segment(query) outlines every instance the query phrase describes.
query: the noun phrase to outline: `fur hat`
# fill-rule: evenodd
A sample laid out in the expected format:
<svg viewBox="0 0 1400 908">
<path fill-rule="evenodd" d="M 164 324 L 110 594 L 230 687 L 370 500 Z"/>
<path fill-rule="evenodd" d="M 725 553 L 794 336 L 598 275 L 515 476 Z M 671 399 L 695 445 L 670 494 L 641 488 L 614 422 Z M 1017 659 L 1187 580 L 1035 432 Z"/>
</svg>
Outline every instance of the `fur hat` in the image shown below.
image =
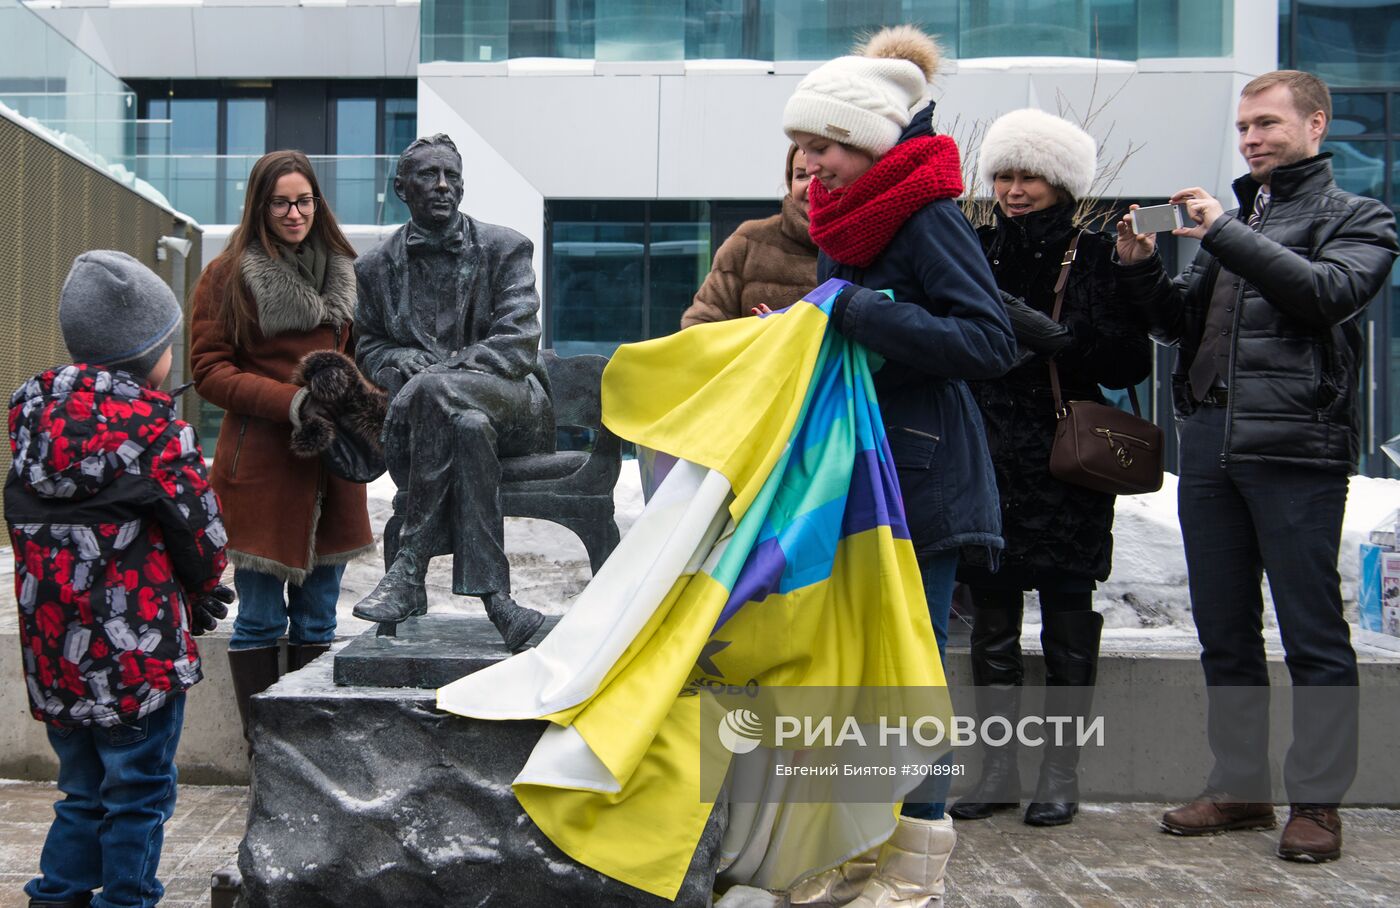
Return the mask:
<svg viewBox="0 0 1400 908">
<path fill-rule="evenodd" d="M 183 313 L 171 288 L 152 270 L 130 255 L 116 250 L 97 250 L 83 253 L 75 259 L 60 293 L 58 316 L 64 341 L 72 360 L 127 371 L 139 379 L 145 379 L 155 367 L 183 322 Z"/>
<path fill-rule="evenodd" d="M 1097 168 L 1097 144 L 1090 135 L 1078 126 L 1060 117 L 1035 108 L 1026 108 L 1004 114 L 992 123 L 982 140 L 979 159 L 979 176 L 989 186 L 993 186 L 995 174 L 1013 170 L 1020 170 L 1041 176 L 1049 183 L 1067 192 L 1076 200 L 1085 197 L 1091 189 Z"/>
<path fill-rule="evenodd" d="M 838 58 L 815 69 L 802 80 L 784 108 L 783 129 L 790 139 L 798 132 L 810 133 L 869 152 L 873 157 L 881 157 L 895 145 L 914 112 L 927 98 L 928 85 L 942 56 L 935 40 L 911 24 L 884 28 L 851 55 Z"/>
<path fill-rule="evenodd" d="M 387 409 L 387 394 L 365 380 L 350 357 L 333 350 L 322 350 L 307 354 L 300 362 L 292 377 L 292 383 L 305 389 L 307 396 L 323 405 L 324 409 L 335 416 L 333 421 L 320 415 L 302 419 L 300 425 L 292 433 L 291 450 L 300 457 L 315 457 L 330 447 L 338 431 L 348 431 L 373 452 L 380 450 L 380 436 Z"/>
</svg>

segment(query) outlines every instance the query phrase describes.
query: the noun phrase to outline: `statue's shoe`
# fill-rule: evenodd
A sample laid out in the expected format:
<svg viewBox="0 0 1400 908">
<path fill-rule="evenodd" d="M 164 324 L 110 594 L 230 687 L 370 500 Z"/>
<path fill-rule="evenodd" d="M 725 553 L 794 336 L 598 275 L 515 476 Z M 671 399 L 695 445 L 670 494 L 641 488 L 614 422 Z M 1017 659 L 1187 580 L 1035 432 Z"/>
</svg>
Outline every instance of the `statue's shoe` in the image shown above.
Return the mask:
<svg viewBox="0 0 1400 908">
<path fill-rule="evenodd" d="M 508 594 L 495 593 L 482 597 L 488 617 L 501 635 L 507 649 L 513 653 L 523 650 L 543 623 L 545 616 L 538 611 L 518 605 Z"/>
<path fill-rule="evenodd" d="M 399 557 L 373 591 L 358 603 L 353 610 L 353 615 L 364 620 L 382 623 L 396 624 L 410 617 L 426 614 L 428 608 L 424 582 L 409 565 L 405 564 L 406 559 Z"/>
</svg>

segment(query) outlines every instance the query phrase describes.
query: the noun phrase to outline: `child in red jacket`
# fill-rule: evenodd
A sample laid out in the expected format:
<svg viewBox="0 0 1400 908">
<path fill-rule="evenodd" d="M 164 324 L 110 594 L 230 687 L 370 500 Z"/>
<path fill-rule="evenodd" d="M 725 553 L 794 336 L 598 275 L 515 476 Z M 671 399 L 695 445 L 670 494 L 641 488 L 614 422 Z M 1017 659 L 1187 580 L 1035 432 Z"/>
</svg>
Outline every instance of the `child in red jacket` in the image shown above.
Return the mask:
<svg viewBox="0 0 1400 908">
<path fill-rule="evenodd" d="M 194 430 L 176 416 L 172 396 L 157 389 L 171 369 L 171 339 L 184 318 L 170 288 L 139 261 L 121 252 L 97 251 L 78 256 L 61 293 L 58 317 L 73 364 L 51 368 L 28 381 L 11 396 L 9 422 L 13 464 L 4 492 L 5 518 L 10 528 L 26 678 L 32 714 L 48 725 L 48 738 L 59 759 L 58 786 L 63 795 L 40 857 L 40 875 L 24 887 L 32 906 L 155 906 L 164 891 L 156 876 L 165 821 L 172 815 L 176 796 L 174 756 L 181 730 L 186 689 L 203 677 L 193 637 L 215 626 L 233 595 L 217 583 L 225 565 L 225 533 Z"/>
</svg>

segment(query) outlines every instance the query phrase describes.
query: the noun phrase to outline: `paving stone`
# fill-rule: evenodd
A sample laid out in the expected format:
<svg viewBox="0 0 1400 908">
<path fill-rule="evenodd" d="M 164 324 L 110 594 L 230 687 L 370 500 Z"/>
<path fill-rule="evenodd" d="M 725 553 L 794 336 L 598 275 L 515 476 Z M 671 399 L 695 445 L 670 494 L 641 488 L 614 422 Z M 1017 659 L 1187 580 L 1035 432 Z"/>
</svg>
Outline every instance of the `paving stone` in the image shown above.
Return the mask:
<svg viewBox="0 0 1400 908">
<path fill-rule="evenodd" d="M 1260 908 L 1304 904 L 1321 908 L 1363 908 L 1400 904 L 1400 810 L 1343 810 L 1347 848 L 1341 861 L 1319 866 L 1288 864 L 1273 856 L 1278 831 L 1189 839 L 1161 834 L 1155 825 L 1164 805 L 1129 804 L 1089 807 L 1071 826 L 1050 830 L 1031 830 L 1015 815 L 957 825 L 960 840 L 951 863 L 947 908 L 1217 908 Z M 161 874 L 168 891 L 161 908 L 207 908 L 210 873 L 234 862 L 248 813 L 247 789 L 184 786 L 168 830 Z M 35 872 L 42 841 L 52 816 L 53 786 L 40 783 L 0 784 L 0 908 L 25 908 L 21 888 Z M 1081 870 L 1087 880 L 1071 887 L 1069 870 Z"/>
</svg>

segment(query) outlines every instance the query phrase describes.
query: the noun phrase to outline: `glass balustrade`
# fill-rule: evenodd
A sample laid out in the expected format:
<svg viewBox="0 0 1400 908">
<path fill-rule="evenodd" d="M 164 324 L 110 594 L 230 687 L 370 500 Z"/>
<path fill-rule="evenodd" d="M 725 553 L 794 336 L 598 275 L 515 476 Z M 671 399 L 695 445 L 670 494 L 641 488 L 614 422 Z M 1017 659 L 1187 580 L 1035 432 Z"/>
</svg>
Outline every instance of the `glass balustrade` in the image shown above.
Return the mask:
<svg viewBox="0 0 1400 908">
<path fill-rule="evenodd" d="M 95 62 L 18 0 L 0 0 L 0 104 L 64 136 L 63 144 L 72 151 L 101 164 L 117 163 L 134 151 L 135 93 L 122 81 Z"/>
<path fill-rule="evenodd" d="M 524 57 L 590 58 L 610 62 L 716 59 L 823 60 L 848 52 L 855 41 L 884 25 L 911 22 L 938 36 L 949 57 L 1060 56 L 1133 60 L 1145 57 L 1220 57 L 1231 53 L 1233 4 L 1222 0 L 469 0 L 422 0 L 422 62 L 496 62 Z"/>
<path fill-rule="evenodd" d="M 259 155 L 171 154 L 134 155 L 127 166 L 164 194 L 175 208 L 190 215 L 203 224 L 237 224 L 241 219 L 247 188 L 247 178 Z M 393 192 L 392 183 L 398 157 L 394 155 L 309 156 L 324 196 L 339 223 L 389 225 L 407 221 L 407 209 Z"/>
</svg>

